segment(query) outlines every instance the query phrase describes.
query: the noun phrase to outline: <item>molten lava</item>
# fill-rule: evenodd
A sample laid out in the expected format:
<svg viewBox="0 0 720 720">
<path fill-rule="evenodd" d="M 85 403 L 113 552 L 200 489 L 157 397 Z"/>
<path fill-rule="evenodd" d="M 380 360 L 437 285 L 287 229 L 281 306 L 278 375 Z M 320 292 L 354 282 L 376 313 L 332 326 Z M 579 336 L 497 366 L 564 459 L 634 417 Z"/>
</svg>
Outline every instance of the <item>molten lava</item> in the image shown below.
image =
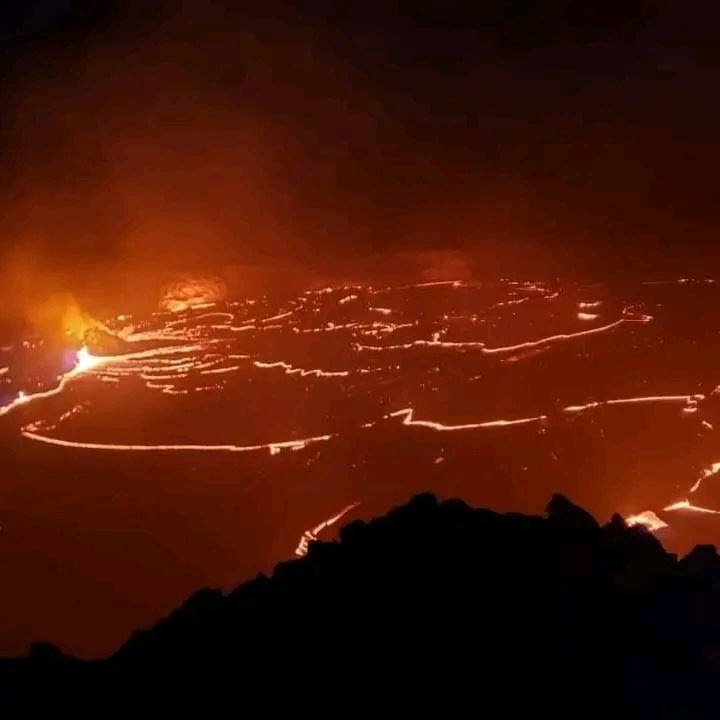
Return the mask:
<svg viewBox="0 0 720 720">
<path fill-rule="evenodd" d="M 484 403 L 477 404 L 477 416 L 453 422 L 435 417 L 427 398 L 442 391 L 443 372 L 460 357 L 476 370 L 465 377 L 465 385 L 481 382 L 488 363 L 509 363 L 508 369 L 535 363 L 538 369 L 552 353 L 565 352 L 581 359 L 588 357 L 588 343 L 615 337 L 619 343 L 636 343 L 639 334 L 651 332 L 654 309 L 632 305 L 613 309 L 601 300 L 574 301 L 568 310 L 561 292 L 540 283 L 503 281 L 496 290 L 496 301 L 459 310 L 443 309 L 429 319 L 409 311 L 407 293 L 438 292 L 466 296 L 487 291 L 483 286 L 458 281 L 425 283 L 392 288 L 350 287 L 313 289 L 277 307 L 264 301 L 222 302 L 224 288 L 217 281 L 190 279 L 168 288 L 162 303 L 164 310 L 136 325 L 127 325 L 127 315 L 84 329 L 82 345 L 71 368 L 48 390 L 23 389 L 0 409 L 3 417 L 19 407 L 31 405 L 19 430 L 25 439 L 67 448 L 121 452 L 264 452 L 273 457 L 286 451 L 307 451 L 319 444 L 327 444 L 346 433 L 395 424 L 408 432 L 452 433 L 511 432 L 524 425 L 540 434 L 557 424 L 611 408 L 678 406 L 678 417 L 686 417 L 703 432 L 714 432 L 714 426 L 703 409 L 709 396 L 696 392 L 653 392 L 601 397 L 574 395 L 575 402 L 555 402 L 526 413 L 515 401 L 512 412 L 489 416 Z M 41 400 L 65 394 L 69 387 L 90 387 L 90 380 L 123 393 L 128 383 L 171 397 L 223 392 L 229 383 L 262 378 L 267 374 L 272 383 L 301 383 L 307 392 L 323 382 L 352 398 L 368 397 L 379 388 L 377 413 L 344 429 L 332 426 L 309 434 L 299 430 L 262 441 L 202 442 L 175 441 L 139 442 L 133 438 L 93 439 L 90 428 L 69 436 L 67 428 L 81 414 L 91 412 L 94 400 L 77 404 L 69 392 L 67 409 L 44 412 Z M 535 313 L 537 328 L 530 336 L 498 338 L 496 327 L 501 317 L 515 318 L 519 312 Z M 661 532 L 668 520 L 649 510 L 628 515 L 626 523 Z M 680 498 L 657 511 L 663 515 L 675 512 L 715 514 L 720 512 Z M 353 505 L 307 533 L 297 551 L 301 555 L 308 541 L 352 509 Z M 706 479 L 720 472 L 720 462 L 709 466 L 686 493 L 694 494 Z M 543 320 L 554 315 L 566 318 L 560 328 Z M 318 364 L 311 364 L 313 342 L 321 349 Z M 405 391 L 388 396 L 382 388 L 402 385 Z M 3 381 L 14 374 L 4 361 L 0 374 Z"/>
<path fill-rule="evenodd" d="M 84 345 L 77 353 L 76 362 L 73 371 L 77 374 L 89 371 L 99 364 L 99 360 L 92 355 Z"/>
</svg>

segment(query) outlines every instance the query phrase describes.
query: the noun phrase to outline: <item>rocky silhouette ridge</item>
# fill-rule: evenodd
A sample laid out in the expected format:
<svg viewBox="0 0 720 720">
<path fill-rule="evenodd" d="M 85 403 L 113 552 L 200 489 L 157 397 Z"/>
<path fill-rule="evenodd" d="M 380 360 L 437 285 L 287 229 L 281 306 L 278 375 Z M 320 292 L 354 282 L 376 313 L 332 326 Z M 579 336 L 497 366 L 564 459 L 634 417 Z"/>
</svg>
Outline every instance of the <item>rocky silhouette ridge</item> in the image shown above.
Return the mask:
<svg viewBox="0 0 720 720">
<path fill-rule="evenodd" d="M 509 711 L 551 712 L 555 718 L 610 712 L 646 717 L 717 717 L 720 703 L 715 688 L 720 678 L 720 558 L 713 546 L 699 546 L 683 559 L 667 552 L 656 537 L 640 527 L 629 528 L 618 515 L 602 527 L 591 515 L 560 495 L 553 496 L 544 517 L 475 509 L 458 500 L 441 501 L 425 493 L 380 518 L 345 525 L 337 542 L 313 542 L 305 558 L 279 564 L 270 578 L 261 576 L 229 593 L 203 589 L 150 630 L 137 633 L 109 659 L 90 662 L 75 661 L 49 645 L 36 645 L 27 658 L 0 661 L 0 714 L 5 718 L 52 710 L 99 716 L 124 712 L 234 709 L 238 717 L 352 717 L 389 711 L 417 717 L 501 716 Z"/>
</svg>

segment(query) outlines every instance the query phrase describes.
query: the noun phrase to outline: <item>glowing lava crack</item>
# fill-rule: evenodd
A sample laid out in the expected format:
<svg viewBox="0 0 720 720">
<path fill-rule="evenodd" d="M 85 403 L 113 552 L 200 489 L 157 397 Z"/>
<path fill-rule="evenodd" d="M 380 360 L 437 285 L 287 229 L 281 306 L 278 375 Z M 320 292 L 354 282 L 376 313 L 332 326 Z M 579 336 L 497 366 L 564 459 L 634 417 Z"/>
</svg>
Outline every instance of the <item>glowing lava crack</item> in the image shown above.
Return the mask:
<svg viewBox="0 0 720 720">
<path fill-rule="evenodd" d="M 612 309 L 602 300 L 584 297 L 568 303 L 563 293 L 541 283 L 505 281 L 491 286 L 455 281 L 381 288 L 359 286 L 310 290 L 277 306 L 264 299 L 219 303 L 215 299 L 194 292 L 176 293 L 165 304 L 166 309 L 133 326 L 125 314 L 105 324 L 122 338 L 123 354 L 99 357 L 82 347 L 71 370 L 60 376 L 52 389 L 20 392 L 0 409 L 3 417 L 22 407 L 43 407 L 42 400 L 63 395 L 90 377 L 110 388 L 124 389 L 129 379 L 165 396 L 193 396 L 199 393 L 222 393 L 229 382 L 266 383 L 271 390 L 280 386 L 309 393 L 328 386 L 349 399 L 374 397 L 377 412 L 331 432 L 323 429 L 306 437 L 300 431 L 273 442 L 234 443 L 172 443 L 99 442 L 61 437 L 63 426 L 85 406 L 75 402 L 56 418 L 41 417 L 26 421 L 20 429 L 23 438 L 60 447 L 114 452 L 266 452 L 299 451 L 356 430 L 394 421 L 404 428 L 443 433 L 469 432 L 537 425 L 543 433 L 551 423 L 605 408 L 638 405 L 678 405 L 680 416 L 692 416 L 706 432 L 714 429 L 709 421 L 698 416 L 705 395 L 652 393 L 599 400 L 584 398 L 563 407 L 539 407 L 540 412 L 508 412 L 509 417 L 487 417 L 481 398 L 476 409 L 484 418 L 456 424 L 428 418 L 426 398 L 441 391 L 440 377 L 455 378 L 452 364 L 462 359 L 466 367 L 459 381 L 474 389 L 485 364 L 515 372 L 519 366 L 537 363 L 540 368 L 545 357 L 565 347 L 577 358 L 588 357 L 588 344 L 615 333 L 630 344 L 653 324 L 653 316 L 634 305 Z M 627 517 L 628 524 L 641 524 L 655 532 L 668 523 L 650 510 Z M 666 506 L 662 512 L 720 513 L 682 499 Z M 352 509 L 354 504 L 307 533 L 297 552 L 302 555 L 309 541 Z M 546 328 L 518 341 L 517 327 L 519 314 L 532 318 L 526 325 Z M 516 333 L 504 342 L 493 342 L 503 321 Z M 720 472 L 719 463 L 707 469 L 687 494 L 693 494 L 705 479 Z M 3 357 L 0 381 L 13 377 L 13 365 Z M 439 293 L 436 306 L 417 300 L 424 293 Z M 404 388 L 384 403 L 387 386 Z M 564 323 L 551 325 L 547 319 L 557 317 Z M 106 396 L 98 393 L 92 396 L 92 404 Z M 453 307 L 453 298 L 470 298 Z"/>
</svg>

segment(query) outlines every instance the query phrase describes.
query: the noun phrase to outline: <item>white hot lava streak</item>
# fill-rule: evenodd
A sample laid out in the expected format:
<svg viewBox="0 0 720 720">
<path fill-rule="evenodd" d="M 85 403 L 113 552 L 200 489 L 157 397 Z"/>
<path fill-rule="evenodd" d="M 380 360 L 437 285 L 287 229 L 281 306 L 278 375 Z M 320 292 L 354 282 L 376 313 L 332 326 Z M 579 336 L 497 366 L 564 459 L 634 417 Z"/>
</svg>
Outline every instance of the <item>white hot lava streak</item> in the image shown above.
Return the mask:
<svg viewBox="0 0 720 720">
<path fill-rule="evenodd" d="M 686 499 L 685 499 L 664 507 L 664 511 L 668 512 L 675 511 L 679 511 L 683 510 L 706 514 L 720 515 L 720 511 L 693 505 Z"/>
<path fill-rule="evenodd" d="M 413 347 L 464 348 L 478 348 L 483 354 L 490 355 L 508 353 L 512 353 L 522 350 L 593 335 L 603 333 L 628 323 L 647 323 L 651 321 L 651 316 L 643 316 L 639 318 L 622 318 L 606 325 L 582 331 L 552 335 L 537 340 L 524 342 L 508 346 L 488 347 L 486 343 L 478 341 L 461 342 L 426 340 L 417 340 L 402 344 L 382 346 L 367 345 L 356 343 L 355 348 L 359 351 L 368 350 L 377 351 L 409 349 Z"/>
<path fill-rule="evenodd" d="M 430 421 L 413 419 L 414 411 L 411 407 L 390 413 L 386 416 L 387 418 L 396 417 L 403 417 L 403 425 L 410 426 L 419 426 L 428 428 L 439 431 L 452 431 L 469 430 L 496 427 L 505 427 L 532 423 L 541 422 L 547 419 L 544 415 L 525 418 L 507 420 L 503 419 L 474 423 L 451 425 Z"/>
<path fill-rule="evenodd" d="M 186 451 L 203 452 L 224 452 L 233 453 L 266 450 L 273 456 L 283 450 L 290 450 L 295 451 L 302 450 L 313 444 L 330 440 L 334 435 L 330 434 L 294 440 L 244 446 L 232 444 L 213 445 L 199 444 L 125 444 L 99 443 L 63 440 L 40 434 L 32 426 L 21 431 L 22 435 L 29 439 L 57 446 L 70 448 L 113 451 L 152 452 Z"/>
<path fill-rule="evenodd" d="M 640 404 L 653 404 L 674 403 L 686 405 L 686 409 L 695 410 L 698 401 L 705 398 L 701 395 L 669 395 L 665 396 L 645 396 L 597 401 L 581 405 L 574 405 L 563 408 L 563 412 L 568 413 L 580 413 L 590 409 L 596 409 L 601 407 L 621 405 Z"/>
<path fill-rule="evenodd" d="M 307 376 L 326 377 L 346 377 L 350 374 L 349 371 L 325 371 L 321 369 L 309 369 L 295 368 L 291 365 L 282 361 L 267 363 L 259 361 L 252 362 L 256 367 L 265 369 L 272 368 L 283 368 L 286 374 L 298 374 L 303 377 Z"/>
<path fill-rule="evenodd" d="M 384 293 L 391 289 L 396 290 L 406 290 L 418 288 L 427 288 L 445 286 L 456 288 L 465 286 L 462 280 L 449 280 L 445 281 L 432 281 L 420 283 L 403 285 L 392 288 L 385 288 L 371 291 L 374 294 Z"/>
<path fill-rule="evenodd" d="M 306 555 L 308 551 L 310 542 L 316 541 L 321 533 L 326 529 L 337 523 L 341 519 L 361 503 L 355 502 L 344 508 L 338 513 L 318 525 L 312 529 L 304 532 L 295 550 L 296 557 L 302 557 Z"/>
<path fill-rule="evenodd" d="M 651 511 L 646 511 L 635 515 L 631 515 L 625 519 L 628 524 L 643 524 L 653 532 L 668 526 L 668 524 L 661 520 Z M 714 510 L 693 505 L 688 499 L 684 499 L 665 507 L 663 512 L 670 512 L 683 510 L 708 514 L 720 514 L 720 511 Z M 700 476 L 689 490 L 690 494 L 695 493 L 706 479 L 720 473 L 720 462 L 716 462 L 708 467 L 704 468 Z M 653 522 L 652 518 L 656 518 L 657 522 Z"/>
<path fill-rule="evenodd" d="M 83 347 L 77 354 L 77 360 L 75 366 L 61 377 L 57 386 L 49 390 L 33 393 L 19 392 L 14 400 L 5 406 L 0 407 L 0 416 L 7 414 L 17 407 L 39 400 L 60 394 L 65 388 L 67 384 L 76 378 L 105 362 L 106 358 L 97 358 L 93 356 Z"/>
<path fill-rule="evenodd" d="M 719 473 L 720 473 L 720 462 L 716 462 L 711 465 L 703 470 L 701 476 L 696 480 L 695 484 L 691 487 L 689 492 L 693 493 L 697 491 L 703 482 L 705 480 Z"/>
<path fill-rule="evenodd" d="M 668 524 L 661 519 L 652 511 L 645 511 L 635 515 L 628 516 L 625 521 L 628 526 L 642 526 L 653 532 L 668 527 Z"/>
</svg>

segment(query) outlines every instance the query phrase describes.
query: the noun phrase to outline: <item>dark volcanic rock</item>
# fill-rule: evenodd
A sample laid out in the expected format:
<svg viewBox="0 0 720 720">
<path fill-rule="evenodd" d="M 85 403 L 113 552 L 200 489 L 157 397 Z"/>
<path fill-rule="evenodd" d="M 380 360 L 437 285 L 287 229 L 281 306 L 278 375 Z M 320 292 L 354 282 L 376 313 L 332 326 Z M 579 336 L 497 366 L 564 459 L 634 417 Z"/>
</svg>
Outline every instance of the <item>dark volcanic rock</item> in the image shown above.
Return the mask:
<svg viewBox="0 0 720 720">
<path fill-rule="evenodd" d="M 576 505 L 560 494 L 554 494 L 546 509 L 548 519 L 554 526 L 569 529 L 578 529 L 595 530 L 600 526 L 590 513 Z"/>
<path fill-rule="evenodd" d="M 685 573 L 698 576 L 714 577 L 720 579 L 720 556 L 714 546 L 710 545 L 698 545 L 686 556 L 681 560 L 680 565 Z"/>
<path fill-rule="evenodd" d="M 426 494 L 378 519 L 346 525 L 336 543 L 313 543 L 305 559 L 280 564 L 271 578 L 260 577 L 225 595 L 215 590 L 202 590 L 155 627 L 137 634 L 109 660 L 90 663 L 74 662 L 50 646 L 36 646 L 29 659 L 0 662 L 0 710 L 3 718 L 63 711 L 96 715 L 162 710 L 165 715 L 201 709 L 203 716 L 233 706 L 241 717 L 272 716 L 293 718 L 360 717 L 382 708 L 394 714 L 422 717 L 544 713 L 556 718 L 577 717 L 579 698 L 592 698 L 592 714 L 642 717 L 717 717 L 720 708 L 715 689 L 720 676 L 720 591 L 715 581 L 720 565 L 715 548 L 700 547 L 679 563 L 649 532 L 629 527 L 617 516 L 602 528 L 590 515 L 560 495 L 553 496 L 545 518 L 476 510 L 457 500 L 441 502 Z"/>
</svg>

